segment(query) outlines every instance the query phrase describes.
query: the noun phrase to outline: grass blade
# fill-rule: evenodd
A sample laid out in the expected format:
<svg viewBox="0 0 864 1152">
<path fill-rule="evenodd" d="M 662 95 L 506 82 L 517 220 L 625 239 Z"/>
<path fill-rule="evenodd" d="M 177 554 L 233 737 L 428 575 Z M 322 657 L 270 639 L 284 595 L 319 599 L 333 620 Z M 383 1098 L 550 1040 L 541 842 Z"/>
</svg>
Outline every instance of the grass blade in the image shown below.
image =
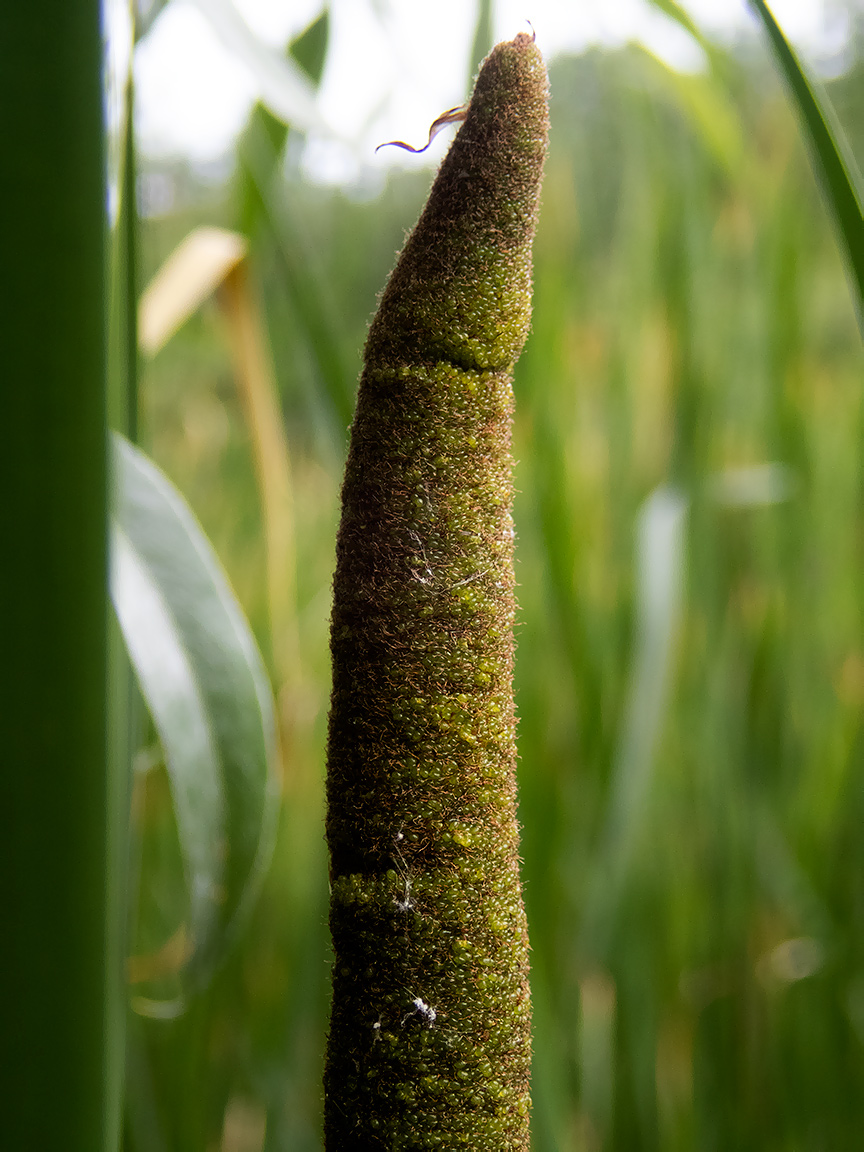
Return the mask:
<svg viewBox="0 0 864 1152">
<path fill-rule="evenodd" d="M 583 918 L 582 937 L 586 954 L 597 960 L 605 960 L 623 887 L 634 856 L 639 829 L 651 788 L 655 754 L 666 713 L 675 642 L 682 611 L 684 588 L 684 544 L 689 500 L 680 490 L 663 486 L 651 494 L 640 511 L 637 527 L 637 594 L 634 651 L 622 729 L 612 780 L 608 811 Z"/>
<path fill-rule="evenodd" d="M 864 313 L 864 213 L 862 209 L 862 179 L 842 130 L 828 101 L 809 80 L 801 64 L 764 0 L 753 0 L 754 6 L 766 30 L 801 120 L 811 153 L 811 158 L 839 234 L 841 247 L 856 289 L 856 308 L 860 319 Z"/>
<path fill-rule="evenodd" d="M 266 337 L 264 321 L 246 261 L 233 268 L 222 284 L 219 297 L 226 321 L 237 386 L 250 436 L 261 502 L 262 525 L 266 542 L 267 592 L 270 621 L 272 658 L 279 688 L 288 683 L 296 687 L 300 673 L 300 660 L 296 587 L 296 545 L 294 523 L 294 498 L 289 448 L 271 354 Z"/>
</svg>

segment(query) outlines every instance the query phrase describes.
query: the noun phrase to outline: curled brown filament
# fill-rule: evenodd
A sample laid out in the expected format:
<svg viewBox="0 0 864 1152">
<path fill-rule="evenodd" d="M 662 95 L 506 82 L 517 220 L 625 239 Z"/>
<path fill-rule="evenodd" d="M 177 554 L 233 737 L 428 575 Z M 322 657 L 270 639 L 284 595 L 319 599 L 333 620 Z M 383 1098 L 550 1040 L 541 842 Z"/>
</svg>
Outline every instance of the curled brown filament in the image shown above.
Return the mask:
<svg viewBox="0 0 864 1152">
<path fill-rule="evenodd" d="M 436 135 L 445 127 L 451 124 L 464 122 L 467 111 L 467 105 L 460 105 L 446 111 L 434 121 L 430 127 L 427 144 L 420 148 L 416 148 L 405 142 L 396 140 L 383 143 L 376 148 L 376 153 L 380 148 L 393 145 L 416 154 L 424 152 L 431 144 Z"/>
</svg>

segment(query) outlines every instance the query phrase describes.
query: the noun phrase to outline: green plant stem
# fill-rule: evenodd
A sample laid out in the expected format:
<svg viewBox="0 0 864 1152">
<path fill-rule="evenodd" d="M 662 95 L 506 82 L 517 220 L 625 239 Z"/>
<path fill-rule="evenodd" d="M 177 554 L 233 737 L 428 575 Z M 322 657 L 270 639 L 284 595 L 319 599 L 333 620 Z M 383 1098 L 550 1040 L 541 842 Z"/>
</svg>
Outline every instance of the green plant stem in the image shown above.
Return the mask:
<svg viewBox="0 0 864 1152">
<path fill-rule="evenodd" d="M 106 1076 L 105 1051 L 118 1051 L 119 1016 L 107 1006 L 117 993 L 119 924 L 108 921 L 109 823 L 119 818 L 110 801 L 106 725 L 106 573 L 105 200 L 101 24 L 99 0 L 34 0 L 0 8 L 0 131 L 6 163 L 0 201 L 4 269 L 0 290 L 0 344 L 2 348 L 0 510 L 3 681 L 2 832 L 3 1012 L 3 1106 L 0 1110 L 0 1147 L 45 1152 L 89 1152 L 116 1147 L 118 1077 Z"/>
</svg>

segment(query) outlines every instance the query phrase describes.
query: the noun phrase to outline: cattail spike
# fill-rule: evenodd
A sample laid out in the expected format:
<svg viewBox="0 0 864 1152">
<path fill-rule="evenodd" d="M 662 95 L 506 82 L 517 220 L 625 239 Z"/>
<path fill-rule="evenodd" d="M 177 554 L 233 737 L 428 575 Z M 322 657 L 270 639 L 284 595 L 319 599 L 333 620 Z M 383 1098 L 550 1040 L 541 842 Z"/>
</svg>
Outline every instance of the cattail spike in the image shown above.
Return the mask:
<svg viewBox="0 0 864 1152">
<path fill-rule="evenodd" d="M 345 476 L 332 617 L 333 691 L 329 733 L 327 837 L 331 856 L 331 927 L 334 948 L 333 1001 L 325 1077 L 325 1143 L 329 1152 L 432 1148 L 495 1152 L 528 1150 L 530 1027 L 527 933 L 520 886 L 515 798 L 515 722 L 512 687 L 514 598 L 511 455 L 512 371 L 530 324 L 531 252 L 548 128 L 547 80 L 542 58 L 530 34 L 496 46 L 482 67 L 462 125 L 436 178 L 429 200 L 387 284 L 369 333 Z"/>
</svg>

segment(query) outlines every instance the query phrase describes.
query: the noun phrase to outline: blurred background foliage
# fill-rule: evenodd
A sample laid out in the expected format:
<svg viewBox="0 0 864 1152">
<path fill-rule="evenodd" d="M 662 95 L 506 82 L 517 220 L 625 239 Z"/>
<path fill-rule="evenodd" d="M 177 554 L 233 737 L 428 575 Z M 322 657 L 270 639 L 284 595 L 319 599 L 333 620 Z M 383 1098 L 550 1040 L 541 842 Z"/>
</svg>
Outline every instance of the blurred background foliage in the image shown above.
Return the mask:
<svg viewBox="0 0 864 1152">
<path fill-rule="evenodd" d="M 525 888 L 532 942 L 535 1040 L 533 1147 L 539 1152 L 854 1149 L 864 1130 L 864 573 L 862 348 L 843 266 L 787 100 L 764 49 L 711 46 L 708 73 L 677 75 L 639 46 L 551 60 L 552 138 L 536 249 L 534 330 L 516 372 L 519 771 Z M 298 137 L 259 106 L 248 120 L 230 180 L 215 185 L 174 169 L 177 209 L 141 219 L 138 258 L 142 285 L 190 230 L 204 223 L 244 235 L 242 302 L 262 335 L 263 379 L 275 381 L 288 453 L 269 480 L 248 394 L 237 386 L 238 295 L 227 281 L 145 364 L 140 381 L 139 441 L 188 497 L 227 569 L 269 664 L 277 701 L 284 761 L 279 835 L 271 871 L 245 934 L 208 989 L 167 1019 L 147 1006 L 171 999 L 182 959 L 183 903 L 168 896 L 179 855 L 164 767 L 150 740 L 138 757 L 133 807 L 142 858 L 132 946 L 126 1137 L 129 1152 L 304 1152 L 320 1148 L 321 1077 L 328 994 L 327 865 L 323 834 L 323 756 L 329 688 L 328 619 L 341 472 L 366 326 L 406 229 L 414 223 L 431 180 L 428 171 L 394 174 L 373 200 L 303 182 Z M 864 42 L 858 37 L 828 91 L 857 155 L 864 155 Z M 312 81 L 320 76 L 327 49 L 326 16 L 293 49 Z M 283 501 L 290 530 L 274 572 L 266 492 Z M 657 531 L 657 498 L 678 509 L 671 536 Z M 651 579 L 660 579 L 668 613 L 652 623 Z M 639 698 L 654 679 L 653 705 Z"/>
</svg>

